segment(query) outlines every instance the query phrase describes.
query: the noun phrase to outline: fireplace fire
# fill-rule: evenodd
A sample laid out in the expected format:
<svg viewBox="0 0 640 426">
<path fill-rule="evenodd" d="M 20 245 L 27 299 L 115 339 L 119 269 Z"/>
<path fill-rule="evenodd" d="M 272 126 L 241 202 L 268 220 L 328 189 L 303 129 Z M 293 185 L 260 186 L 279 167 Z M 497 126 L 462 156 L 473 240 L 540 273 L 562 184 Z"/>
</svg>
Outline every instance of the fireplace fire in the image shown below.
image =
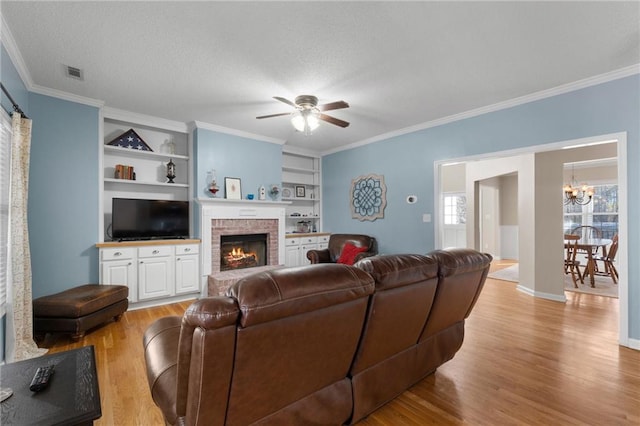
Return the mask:
<svg viewBox="0 0 640 426">
<path fill-rule="evenodd" d="M 267 253 L 267 234 L 250 234 L 246 235 L 225 235 L 221 237 L 221 271 L 240 269 L 263 266 L 268 264 Z"/>
</svg>

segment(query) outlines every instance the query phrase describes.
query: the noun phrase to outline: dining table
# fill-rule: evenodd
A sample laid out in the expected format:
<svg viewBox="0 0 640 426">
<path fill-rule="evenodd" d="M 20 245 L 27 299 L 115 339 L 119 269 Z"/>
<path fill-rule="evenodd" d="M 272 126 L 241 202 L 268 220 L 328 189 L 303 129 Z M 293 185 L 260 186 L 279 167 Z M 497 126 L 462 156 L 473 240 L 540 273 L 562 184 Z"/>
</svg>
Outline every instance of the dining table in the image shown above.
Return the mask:
<svg viewBox="0 0 640 426">
<path fill-rule="evenodd" d="M 590 278 L 590 286 L 595 289 L 595 274 L 596 264 L 593 255 L 602 247 L 602 255 L 606 256 L 607 247 L 612 243 L 612 239 L 600 238 L 581 238 L 577 240 L 577 249 L 583 252 L 586 252 L 587 258 L 587 263 L 584 275 L 589 274 Z M 565 238 L 565 249 L 568 244 L 574 245 L 574 241 L 570 241 Z"/>
</svg>

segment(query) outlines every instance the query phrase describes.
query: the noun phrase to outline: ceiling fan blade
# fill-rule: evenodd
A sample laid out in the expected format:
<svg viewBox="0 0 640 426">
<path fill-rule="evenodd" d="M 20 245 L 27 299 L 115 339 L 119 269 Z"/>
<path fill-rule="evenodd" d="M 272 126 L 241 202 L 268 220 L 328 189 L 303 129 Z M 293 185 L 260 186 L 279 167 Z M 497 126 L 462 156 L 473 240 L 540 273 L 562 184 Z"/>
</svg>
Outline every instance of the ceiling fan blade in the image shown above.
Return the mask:
<svg viewBox="0 0 640 426">
<path fill-rule="evenodd" d="M 318 106 L 319 111 L 326 111 L 339 109 L 348 108 L 349 106 L 348 102 L 342 101 L 338 101 L 334 102 Z"/>
<path fill-rule="evenodd" d="M 324 114 L 319 114 L 319 119 L 320 119 L 327 122 L 344 128 L 348 127 L 350 123 Z"/>
<path fill-rule="evenodd" d="M 290 112 L 286 112 L 284 113 L 280 113 L 267 115 L 255 117 L 258 119 L 270 118 L 275 117 L 289 115 L 292 113 Z"/>
<path fill-rule="evenodd" d="M 275 99 L 279 101 L 289 105 L 295 108 L 297 108 L 297 105 L 293 102 L 285 98 L 279 97 L 272 97 Z"/>
</svg>

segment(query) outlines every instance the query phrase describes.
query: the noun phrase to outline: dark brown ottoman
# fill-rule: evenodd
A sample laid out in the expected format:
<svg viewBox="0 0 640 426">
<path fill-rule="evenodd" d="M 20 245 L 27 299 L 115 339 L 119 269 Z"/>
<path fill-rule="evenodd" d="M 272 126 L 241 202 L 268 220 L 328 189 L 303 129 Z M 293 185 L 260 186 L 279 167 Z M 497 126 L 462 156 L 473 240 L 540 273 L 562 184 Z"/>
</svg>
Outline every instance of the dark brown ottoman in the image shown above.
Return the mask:
<svg viewBox="0 0 640 426">
<path fill-rule="evenodd" d="M 33 300 L 33 320 L 34 335 L 39 336 L 54 332 L 63 333 L 71 333 L 74 340 L 82 338 L 86 331 L 112 319 L 119 320 L 128 307 L 128 287 L 121 285 L 109 285 L 87 284 L 55 294 L 42 297 Z"/>
</svg>

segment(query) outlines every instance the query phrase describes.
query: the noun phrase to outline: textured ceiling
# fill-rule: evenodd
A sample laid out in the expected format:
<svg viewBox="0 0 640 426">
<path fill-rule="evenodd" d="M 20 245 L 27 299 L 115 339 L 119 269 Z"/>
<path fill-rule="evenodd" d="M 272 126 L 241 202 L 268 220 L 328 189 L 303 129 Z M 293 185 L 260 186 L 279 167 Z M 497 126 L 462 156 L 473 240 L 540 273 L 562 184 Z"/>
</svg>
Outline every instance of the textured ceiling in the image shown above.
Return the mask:
<svg viewBox="0 0 640 426">
<path fill-rule="evenodd" d="M 0 10 L 34 85 L 104 101 L 106 106 L 184 122 L 198 121 L 284 141 L 288 144 L 320 152 L 331 151 L 436 120 L 638 64 L 640 60 L 640 2 L 333 2 L 273 2 L 269 1 L 247 2 L 15 2 L 3 0 Z M 288 106 L 271 98 L 278 95 L 293 100 L 298 94 L 315 94 L 321 103 L 345 100 L 351 108 L 329 113 L 352 124 L 344 129 L 325 123 L 309 137 L 294 131 L 287 117 L 256 120 L 256 116 L 288 111 Z M 69 79 L 64 72 L 65 64 L 83 69 L 84 81 Z"/>
</svg>

